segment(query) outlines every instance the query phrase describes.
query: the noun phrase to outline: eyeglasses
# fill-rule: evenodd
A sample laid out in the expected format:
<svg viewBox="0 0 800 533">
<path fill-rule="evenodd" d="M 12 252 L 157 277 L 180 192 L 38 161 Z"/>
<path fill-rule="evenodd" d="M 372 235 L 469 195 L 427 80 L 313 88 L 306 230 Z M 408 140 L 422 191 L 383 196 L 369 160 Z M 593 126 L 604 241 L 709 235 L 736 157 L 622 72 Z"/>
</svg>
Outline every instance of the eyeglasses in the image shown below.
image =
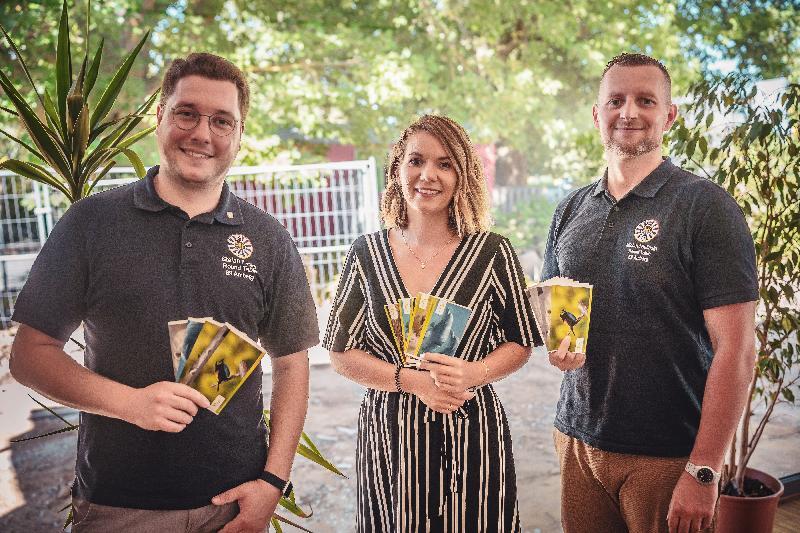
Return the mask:
<svg viewBox="0 0 800 533">
<path fill-rule="evenodd" d="M 231 135 L 235 129 L 238 121 L 225 114 L 202 114 L 191 108 L 177 107 L 179 108 L 171 108 L 171 113 L 172 123 L 181 130 L 188 131 L 194 129 L 199 123 L 201 117 L 208 117 L 209 127 L 211 132 L 218 136 L 223 137 Z"/>
</svg>

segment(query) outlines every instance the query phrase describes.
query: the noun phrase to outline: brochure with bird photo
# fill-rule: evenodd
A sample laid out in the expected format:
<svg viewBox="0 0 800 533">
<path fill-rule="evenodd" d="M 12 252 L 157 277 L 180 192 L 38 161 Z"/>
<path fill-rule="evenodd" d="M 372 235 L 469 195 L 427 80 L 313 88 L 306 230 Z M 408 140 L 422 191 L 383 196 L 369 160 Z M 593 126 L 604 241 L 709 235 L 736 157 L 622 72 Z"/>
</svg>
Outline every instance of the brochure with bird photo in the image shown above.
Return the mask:
<svg viewBox="0 0 800 533">
<path fill-rule="evenodd" d="M 208 409 L 217 415 L 221 412 L 244 382 L 259 365 L 260 361 L 266 353 L 264 349 L 242 332 L 226 323 L 226 332 L 221 340 L 199 370 L 191 386 L 205 396 L 211 403 Z"/>
<path fill-rule="evenodd" d="M 227 324 L 223 324 L 210 319 L 205 319 L 203 326 L 194 342 L 180 378 L 179 382 L 187 385 L 192 386 L 202 367 L 222 340 L 228 328 Z"/>
<path fill-rule="evenodd" d="M 392 333 L 393 339 L 398 352 L 402 358 L 403 352 L 403 340 L 405 336 L 404 331 L 401 311 L 399 303 L 385 305 L 384 307 Z"/>
<path fill-rule="evenodd" d="M 540 334 L 545 341 L 548 351 L 557 350 L 564 337 L 568 335 L 572 337 L 569 350 L 575 353 L 586 353 L 589 330 L 593 285 L 562 277 L 557 277 L 532 285 L 526 289 Z"/>
<path fill-rule="evenodd" d="M 171 357 L 176 373 L 175 380 L 192 387 L 206 396 L 212 404 L 207 408 L 217 415 L 221 412 L 242 384 L 258 366 L 266 351 L 253 340 L 230 324 L 218 322 L 209 317 L 201 318 L 190 318 L 168 322 L 168 329 L 170 337 Z"/>
<path fill-rule="evenodd" d="M 181 354 L 177 362 L 177 366 L 174 368 L 175 372 L 175 381 L 179 381 L 180 377 L 183 373 L 187 360 L 191 354 L 192 348 L 196 340 L 206 321 L 211 319 L 210 317 L 200 318 L 195 318 L 189 317 L 187 321 L 186 330 L 183 339 L 183 345 L 181 350 Z M 172 336 L 172 331 L 169 335 Z"/>
<path fill-rule="evenodd" d="M 178 369 L 181 363 L 181 358 L 188 324 L 188 320 L 168 321 L 168 329 L 171 353 L 172 358 L 173 376 L 177 377 L 178 373 Z"/>
<path fill-rule="evenodd" d="M 421 361 L 419 355 L 427 352 L 440 353 L 447 355 L 454 355 L 464 333 L 471 312 L 469 308 L 454 303 L 425 293 L 419 293 L 414 300 L 415 304 L 412 308 L 409 319 L 409 324 L 404 345 L 404 362 L 406 366 L 418 367 Z"/>
</svg>

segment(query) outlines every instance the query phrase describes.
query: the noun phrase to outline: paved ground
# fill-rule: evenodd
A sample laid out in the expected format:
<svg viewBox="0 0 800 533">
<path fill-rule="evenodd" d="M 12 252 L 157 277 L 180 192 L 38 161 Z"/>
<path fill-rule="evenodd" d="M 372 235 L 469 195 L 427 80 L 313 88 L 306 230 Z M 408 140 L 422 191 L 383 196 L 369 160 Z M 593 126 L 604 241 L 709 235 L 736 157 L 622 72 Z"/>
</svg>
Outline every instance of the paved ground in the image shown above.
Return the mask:
<svg viewBox="0 0 800 533">
<path fill-rule="evenodd" d="M 25 395 L 27 391 L 6 376 L 0 378 L 0 463 L 0 532 L 19 532 L 57 531 L 64 513 L 59 510 L 66 502 L 74 464 L 76 434 L 72 432 L 36 441 L 8 446 L 9 439 L 38 433 L 57 426 L 51 417 L 30 412 L 37 406 Z M 354 520 L 354 458 L 357 412 L 364 388 L 342 378 L 325 365 L 312 368 L 311 401 L 305 428 L 326 456 L 339 466 L 349 479 L 338 478 L 302 458 L 297 460 L 293 477 L 301 503 L 306 508 L 313 508 L 314 515 L 302 523 L 316 533 L 351 531 Z M 558 465 L 552 449 L 551 425 L 561 374 L 548 365 L 539 351 L 522 370 L 496 386 L 507 412 L 513 438 L 524 532 L 560 532 L 558 504 Z M 779 476 L 800 471 L 800 409 L 780 408 L 769 427 L 752 465 Z M 264 377 L 265 394 L 270 390 L 270 375 Z M 0 376 L 5 374 L 5 364 L 0 351 Z"/>
</svg>

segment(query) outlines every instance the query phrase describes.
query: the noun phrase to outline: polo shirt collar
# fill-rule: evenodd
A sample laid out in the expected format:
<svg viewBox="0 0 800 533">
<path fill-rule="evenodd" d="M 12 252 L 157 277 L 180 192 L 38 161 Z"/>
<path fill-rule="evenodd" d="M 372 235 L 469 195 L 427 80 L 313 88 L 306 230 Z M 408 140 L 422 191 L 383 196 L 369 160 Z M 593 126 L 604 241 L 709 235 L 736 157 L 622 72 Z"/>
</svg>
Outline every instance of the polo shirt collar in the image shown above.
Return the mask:
<svg viewBox="0 0 800 533">
<path fill-rule="evenodd" d="M 635 187 L 629 193 L 643 197 L 654 198 L 663 185 L 668 181 L 676 167 L 671 161 L 669 157 L 665 157 L 660 165 L 648 175 Z M 603 177 L 598 180 L 592 192 L 592 196 L 598 196 L 604 193 L 608 193 L 607 181 L 608 169 L 606 168 Z"/>
<path fill-rule="evenodd" d="M 149 169 L 145 177 L 134 184 L 134 204 L 137 208 L 152 212 L 161 211 L 172 206 L 166 202 L 157 194 L 154 183 L 154 179 L 160 169 L 158 164 Z M 242 212 L 237 197 L 231 192 L 228 183 L 224 181 L 219 203 L 210 214 L 200 215 L 201 220 L 210 222 L 214 220 L 227 225 L 239 225 L 243 223 Z"/>
</svg>

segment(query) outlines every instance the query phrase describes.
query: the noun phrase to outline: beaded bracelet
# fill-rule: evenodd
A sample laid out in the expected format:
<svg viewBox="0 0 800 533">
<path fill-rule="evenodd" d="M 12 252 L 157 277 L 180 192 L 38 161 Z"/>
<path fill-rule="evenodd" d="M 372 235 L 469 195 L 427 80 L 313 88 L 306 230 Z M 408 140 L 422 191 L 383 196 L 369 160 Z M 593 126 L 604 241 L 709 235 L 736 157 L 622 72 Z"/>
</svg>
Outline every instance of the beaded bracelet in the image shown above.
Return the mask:
<svg viewBox="0 0 800 533">
<path fill-rule="evenodd" d="M 401 367 L 403 366 L 398 364 L 395 371 L 394 378 L 396 389 L 398 393 L 403 394 L 407 394 L 407 392 L 403 390 L 402 389 L 400 383 L 400 372 L 403 367 Z"/>
</svg>

